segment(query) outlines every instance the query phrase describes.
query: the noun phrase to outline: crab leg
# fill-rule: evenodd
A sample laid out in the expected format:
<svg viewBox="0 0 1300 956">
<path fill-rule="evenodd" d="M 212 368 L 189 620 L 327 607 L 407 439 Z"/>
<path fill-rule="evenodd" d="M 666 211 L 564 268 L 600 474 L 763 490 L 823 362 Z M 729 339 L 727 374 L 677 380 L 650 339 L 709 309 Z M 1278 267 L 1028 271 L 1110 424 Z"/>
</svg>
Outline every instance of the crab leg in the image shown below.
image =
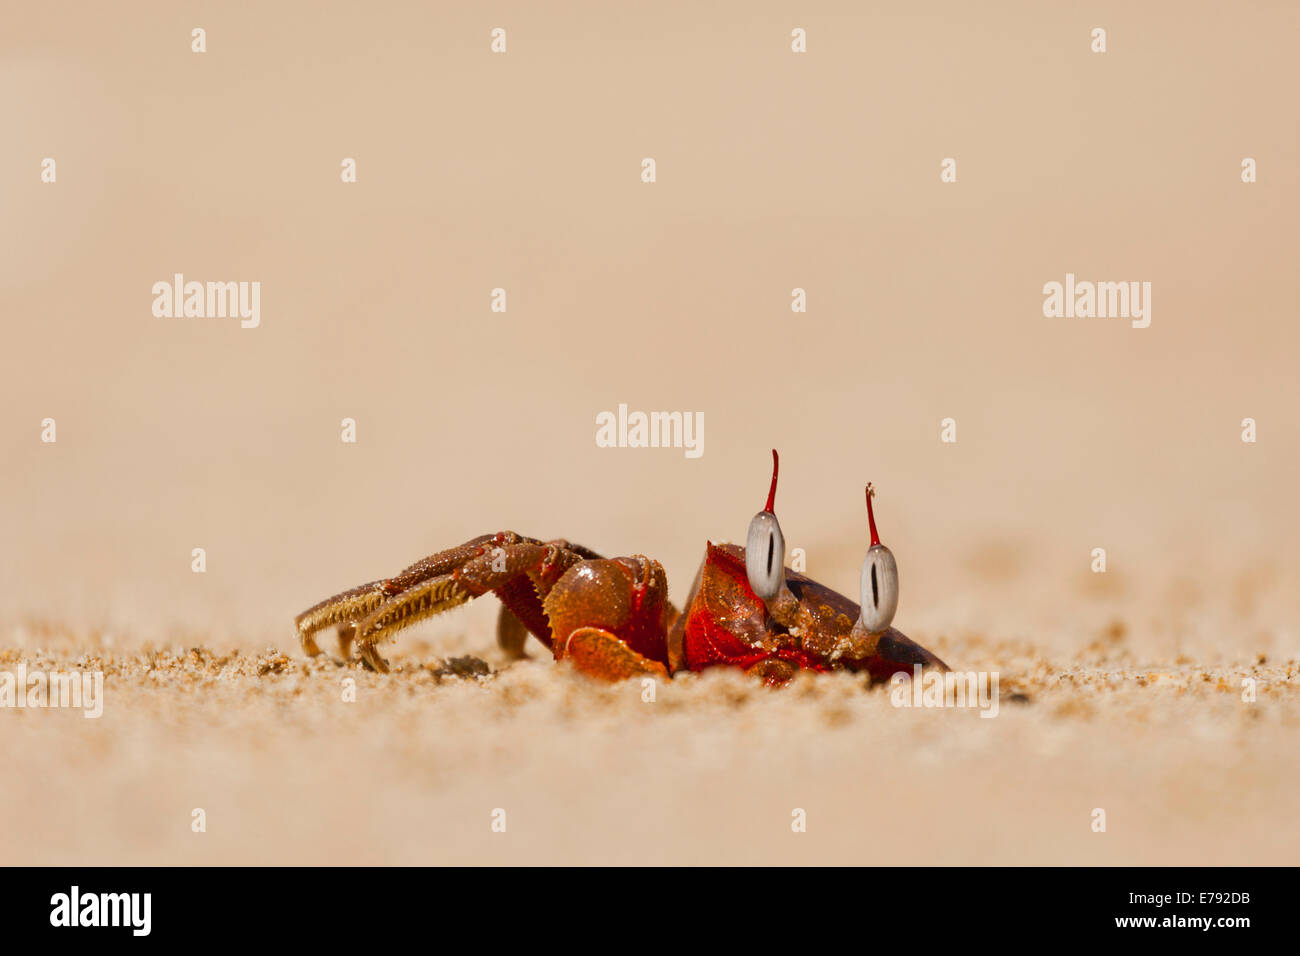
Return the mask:
<svg viewBox="0 0 1300 956">
<path fill-rule="evenodd" d="M 388 597 L 387 580 L 379 580 L 347 590 L 315 605 L 297 616 L 295 622 L 301 647 L 308 656 L 320 655 L 321 650 L 314 636 L 316 632 L 332 624 L 339 624 L 340 643 L 342 645 L 344 629 L 355 630 L 353 621 L 370 613 Z"/>
<path fill-rule="evenodd" d="M 411 565 L 392 578 L 373 581 L 337 594 L 309 608 L 294 618 L 303 652 L 313 657 L 321 652 L 314 636 L 317 631 L 334 624 L 340 625 L 340 638 L 343 639 L 346 626 L 370 614 L 387 599 L 420 582 L 450 572 L 470 558 L 480 553 L 481 545 L 499 536 L 483 535 L 457 547 L 437 553 Z"/>
<path fill-rule="evenodd" d="M 424 581 L 409 588 L 382 604 L 359 622 L 356 629 L 358 649 L 361 658 L 376 671 L 386 672 L 389 668 L 375 650 L 375 645 L 401 629 L 462 604 L 477 596 L 458 582 L 454 573 Z"/>
<path fill-rule="evenodd" d="M 562 541 L 544 542 L 505 531 L 495 535 L 486 535 L 418 561 L 393 578 L 376 581 L 345 591 L 305 611 L 295 619 L 303 650 L 310 655 L 321 652 L 313 634 L 330 624 L 338 624 L 341 649 L 345 655 L 355 638 L 361 658 L 376 670 L 388 670 L 374 647 L 401 629 L 492 591 L 503 601 L 503 612 L 498 625 L 498 639 L 508 653 L 521 654 L 526 629 L 550 646 L 551 631 L 540 601 L 568 567 L 595 555 L 594 551 Z"/>
<path fill-rule="evenodd" d="M 499 610 L 496 630 L 498 645 L 507 656 L 513 659 L 522 659 L 527 657 L 525 647 L 529 632 L 527 626 L 503 603 Z"/>
</svg>

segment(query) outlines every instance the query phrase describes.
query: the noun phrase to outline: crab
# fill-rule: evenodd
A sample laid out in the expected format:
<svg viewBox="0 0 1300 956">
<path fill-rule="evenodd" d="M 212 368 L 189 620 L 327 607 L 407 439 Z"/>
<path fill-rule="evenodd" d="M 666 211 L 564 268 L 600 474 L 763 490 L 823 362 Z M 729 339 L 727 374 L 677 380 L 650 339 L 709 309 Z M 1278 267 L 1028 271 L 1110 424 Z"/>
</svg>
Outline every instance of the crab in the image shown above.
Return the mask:
<svg viewBox="0 0 1300 956">
<path fill-rule="evenodd" d="M 511 658 L 522 657 L 529 633 L 549 649 L 557 661 L 566 660 L 588 675 L 613 681 L 640 676 L 661 677 L 723 665 L 740 668 L 775 686 L 789 682 L 800 671 L 863 671 L 876 683 L 900 671 L 911 674 L 916 666 L 948 670 L 940 659 L 890 626 L 898 603 L 898 572 L 893 554 L 880 543 L 874 517 L 872 484 L 865 487 L 871 542 L 862 567 L 860 604 L 784 565 L 785 543 L 774 509 L 780 461 L 775 449 L 767 505 L 752 518 L 745 547 L 707 542 L 704 560 L 680 613 L 668 599 L 667 576 L 659 562 L 643 555 L 609 558 L 565 540 L 545 541 L 506 531 L 481 536 L 425 558 L 393 576 L 351 588 L 311 607 L 294 619 L 301 647 L 308 656 L 322 653 L 315 634 L 335 625 L 342 657 L 349 658 L 354 647 L 362 663 L 378 672 L 390 669 L 377 648 L 401 629 L 492 592 L 500 601 L 497 642 Z"/>
</svg>

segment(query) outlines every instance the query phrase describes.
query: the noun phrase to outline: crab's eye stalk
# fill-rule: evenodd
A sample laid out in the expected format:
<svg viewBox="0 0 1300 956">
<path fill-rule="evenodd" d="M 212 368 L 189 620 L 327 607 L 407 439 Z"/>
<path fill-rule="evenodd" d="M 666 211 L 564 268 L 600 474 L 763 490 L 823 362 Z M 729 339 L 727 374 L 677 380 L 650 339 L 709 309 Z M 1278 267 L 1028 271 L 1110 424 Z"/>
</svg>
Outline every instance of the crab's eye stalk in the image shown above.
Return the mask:
<svg viewBox="0 0 1300 956">
<path fill-rule="evenodd" d="M 890 550 L 882 545 L 873 545 L 868 552 L 862 568 L 861 589 L 861 624 L 872 633 L 887 629 L 893 620 L 898 604 L 898 575 L 895 559 Z"/>
<path fill-rule="evenodd" d="M 891 551 L 880 543 L 874 520 L 872 501 L 874 491 L 870 483 L 867 487 L 867 505 L 872 541 L 862 567 L 860 621 L 869 632 L 881 632 L 890 626 L 897 608 L 899 592 L 897 566 Z"/>
<path fill-rule="evenodd" d="M 779 523 L 772 512 L 762 511 L 755 515 L 750 524 L 746 548 L 746 566 L 749 584 L 756 596 L 765 601 L 773 600 L 780 591 L 783 581 L 785 545 Z"/>
<path fill-rule="evenodd" d="M 779 523 L 774 512 L 774 502 L 779 466 L 779 458 L 774 448 L 773 453 L 773 474 L 766 507 L 754 516 L 749 527 L 745 552 L 748 581 L 755 595 L 766 602 L 773 600 L 780 593 L 784 580 L 784 566 L 785 544 Z"/>
</svg>

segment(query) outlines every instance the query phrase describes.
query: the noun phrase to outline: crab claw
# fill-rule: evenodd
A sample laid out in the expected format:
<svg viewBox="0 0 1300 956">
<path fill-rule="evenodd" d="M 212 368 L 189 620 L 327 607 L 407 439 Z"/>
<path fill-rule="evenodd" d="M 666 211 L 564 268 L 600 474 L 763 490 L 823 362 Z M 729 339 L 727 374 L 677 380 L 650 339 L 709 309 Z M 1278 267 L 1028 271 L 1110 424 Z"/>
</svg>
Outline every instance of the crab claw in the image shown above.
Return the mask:
<svg viewBox="0 0 1300 956">
<path fill-rule="evenodd" d="M 568 569 L 542 602 L 553 634 L 555 659 L 567 659 L 583 672 L 610 680 L 619 680 L 639 674 L 668 675 L 664 633 L 676 613 L 667 600 L 667 579 L 660 564 L 642 555 L 627 558 L 583 560 Z"/>
</svg>

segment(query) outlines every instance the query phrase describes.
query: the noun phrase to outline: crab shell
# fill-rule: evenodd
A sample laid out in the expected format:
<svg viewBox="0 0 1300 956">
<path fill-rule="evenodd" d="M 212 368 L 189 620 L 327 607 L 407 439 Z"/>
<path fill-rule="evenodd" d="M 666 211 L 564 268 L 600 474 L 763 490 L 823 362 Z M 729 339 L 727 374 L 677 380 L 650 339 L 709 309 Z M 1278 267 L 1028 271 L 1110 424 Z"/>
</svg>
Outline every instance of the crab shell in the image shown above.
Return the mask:
<svg viewBox="0 0 1300 956">
<path fill-rule="evenodd" d="M 786 568 L 786 583 L 799 602 L 798 622 L 788 630 L 773 620 L 762 600 L 755 595 L 748 583 L 744 548 L 729 544 L 715 545 L 709 542 L 705 559 L 682 612 L 668 634 L 669 671 L 696 670 L 722 664 L 741 667 L 777 684 L 790 679 L 797 669 L 820 671 L 843 669 L 869 673 L 873 681 L 886 681 L 896 672 L 912 673 L 914 665 L 948 670 L 939 658 L 892 627 L 873 635 L 865 648 L 849 639 L 860 612 L 859 604 L 804 575 Z"/>
</svg>

